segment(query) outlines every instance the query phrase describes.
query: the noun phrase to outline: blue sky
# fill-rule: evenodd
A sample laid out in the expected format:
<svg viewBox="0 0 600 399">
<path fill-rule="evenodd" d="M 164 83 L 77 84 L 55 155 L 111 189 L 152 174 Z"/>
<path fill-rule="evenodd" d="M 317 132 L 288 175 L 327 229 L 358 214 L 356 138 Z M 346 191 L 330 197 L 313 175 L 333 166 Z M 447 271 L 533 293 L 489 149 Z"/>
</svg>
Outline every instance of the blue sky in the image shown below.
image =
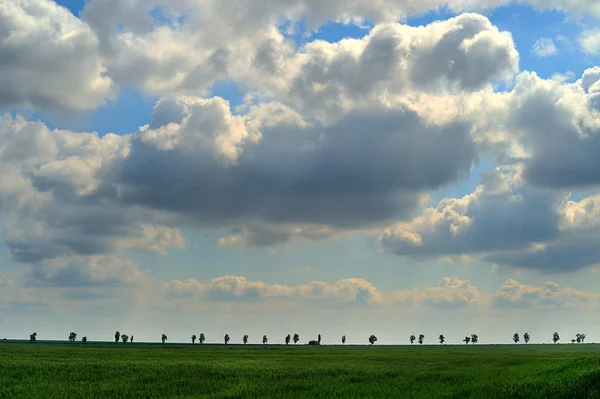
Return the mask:
<svg viewBox="0 0 600 399">
<path fill-rule="evenodd" d="M 77 109 L 78 103 L 65 108 L 59 100 L 61 88 L 51 90 L 59 94 L 47 95 L 50 89 L 40 89 L 40 93 L 16 94 L 25 84 L 2 92 L 8 99 L 0 103 L 6 112 L 15 118 L 42 122 L 49 129 L 69 130 L 77 138 L 85 132 L 95 132 L 101 137 L 113 133 L 123 137 L 133 148 L 121 161 L 116 144 L 92 150 L 84 145 L 60 143 L 55 162 L 85 160 L 85 164 L 101 168 L 87 177 L 92 191 L 100 196 L 92 200 L 81 193 L 85 184 L 80 176 L 80 166 L 71 166 L 60 173 L 53 169 L 57 165 L 38 155 L 46 164 L 10 161 L 20 171 L 15 175 L 29 179 L 37 197 L 36 205 L 28 205 L 30 208 L 13 205 L 17 196 L 8 196 L 4 200 L 0 189 L 0 210 L 5 202 L 6 210 L 0 216 L 5 226 L 0 235 L 5 246 L 0 260 L 0 290 L 6 280 L 4 291 L 10 294 L 4 299 L 0 296 L 0 310 L 12 314 L 8 319 L 14 318 L 14 324 L 24 320 L 13 315 L 17 308 L 36 309 L 32 304 L 43 301 L 50 309 L 46 321 L 38 328 L 45 327 L 51 336 L 59 336 L 60 326 L 52 325 L 50 317 L 63 321 L 69 320 L 61 307 L 68 295 L 93 301 L 95 310 L 103 315 L 95 323 L 129 319 L 130 327 L 151 330 L 174 320 L 178 294 L 198 303 L 194 307 L 187 302 L 195 316 L 220 322 L 233 329 L 237 322 L 261 306 L 251 292 L 242 296 L 222 301 L 211 281 L 226 276 L 242 276 L 249 282 L 260 282 L 268 287 L 259 289 L 265 295 L 265 307 L 274 306 L 272 319 L 265 316 L 262 321 L 267 326 L 272 324 L 275 335 L 284 333 L 277 329 L 276 316 L 279 311 L 276 304 L 271 305 L 270 295 L 282 295 L 300 317 L 306 317 L 308 306 L 292 294 L 272 294 L 279 286 L 298 287 L 317 281 L 329 284 L 337 296 L 345 295 L 341 285 L 336 286 L 336 283 L 347 279 L 362 279 L 352 282 L 353 302 L 361 302 L 361 295 L 367 295 L 367 304 L 384 302 L 384 308 L 370 311 L 363 308 L 364 303 L 358 303 L 356 310 L 344 302 L 344 308 L 331 316 L 338 305 L 324 305 L 323 312 L 315 315 L 315 328 L 330 329 L 334 335 L 340 332 L 327 324 L 328 317 L 339 317 L 341 325 L 349 325 L 353 317 L 363 317 L 368 312 L 374 320 L 367 319 L 384 332 L 385 342 L 393 342 L 395 339 L 391 331 L 396 328 L 393 323 L 384 321 L 378 326 L 375 315 L 383 319 L 401 317 L 430 329 L 431 319 L 443 319 L 450 325 L 450 333 L 460 337 L 458 322 L 452 320 L 479 321 L 479 327 L 486 330 L 484 334 L 502 340 L 491 324 L 497 317 L 512 318 L 509 327 L 527 319 L 527 312 L 536 312 L 544 301 L 522 304 L 516 298 L 512 308 L 504 308 L 498 298 L 505 294 L 498 290 L 506 280 L 518 282 L 519 285 L 512 288 L 523 292 L 519 298 L 529 298 L 528 295 L 538 295 L 541 299 L 554 295 L 552 299 L 566 321 L 569 317 L 568 306 L 584 297 L 586 303 L 595 303 L 599 278 L 595 266 L 600 264 L 600 258 L 588 247 L 582 251 L 588 251 L 580 260 L 555 265 L 551 262 L 545 267 L 524 266 L 521 257 L 527 257 L 526 247 L 520 247 L 513 234 L 523 234 L 522 242 L 571 252 L 573 243 L 585 241 L 581 235 L 585 224 L 564 228 L 571 215 L 578 214 L 575 209 L 581 200 L 582 213 L 594 218 L 592 206 L 584 207 L 583 201 L 595 199 L 599 182 L 590 181 L 588 185 L 570 185 L 561 183 L 536 183 L 535 176 L 517 183 L 511 181 L 507 170 L 534 176 L 545 165 L 543 153 L 557 154 L 554 162 L 571 166 L 570 162 L 560 157 L 560 131 L 554 140 L 549 131 L 548 139 L 540 139 L 528 118 L 537 118 L 537 125 L 542 125 L 550 116 L 544 117 L 533 111 L 526 112 L 526 100 L 538 95 L 533 83 L 530 86 L 516 88 L 517 76 L 528 71 L 535 72 L 540 78 L 539 85 L 547 84 L 555 74 L 569 77 L 561 84 L 566 94 L 551 105 L 556 107 L 556 112 L 573 112 L 574 117 L 582 118 L 578 127 L 588 123 L 586 133 L 594 135 L 598 128 L 590 121 L 598 114 L 592 105 L 592 91 L 569 87 L 600 62 L 598 54 L 585 53 L 578 40 L 582 33 L 597 28 L 597 18 L 580 18 L 571 10 L 545 10 L 532 7 L 531 4 L 509 5 L 479 12 L 501 32 L 509 32 L 513 36 L 509 44 L 501 33 L 485 30 L 498 47 L 484 56 L 507 57 L 488 64 L 476 58 L 477 71 L 490 68 L 485 84 L 479 83 L 474 88 L 467 83 L 468 77 L 461 77 L 461 71 L 446 75 L 447 80 L 455 79 L 454 84 L 444 96 L 439 95 L 439 99 L 414 99 L 422 93 L 430 93 L 425 84 L 406 78 L 409 83 L 390 83 L 384 90 L 381 85 L 372 85 L 374 93 L 364 91 L 352 98 L 352 85 L 346 81 L 339 83 L 333 75 L 337 64 L 333 60 L 320 73 L 329 77 L 318 85 L 334 87 L 331 92 L 349 96 L 319 103 L 322 97 L 282 88 L 274 81 L 287 79 L 299 86 L 314 78 L 305 63 L 302 70 L 282 67 L 276 74 L 259 71 L 260 68 L 234 65 L 235 60 L 224 77 L 206 79 L 209 95 L 202 94 L 201 84 L 172 83 L 184 74 L 192 82 L 193 72 L 209 69 L 203 61 L 196 65 L 193 57 L 201 57 L 193 52 L 201 50 L 212 51 L 203 26 L 186 26 L 187 18 L 200 18 L 198 16 L 183 16 L 181 24 L 199 37 L 191 48 L 154 69 L 150 66 L 136 65 L 132 70 L 125 60 L 138 56 L 149 63 L 181 45 L 177 41 L 167 44 L 165 37 L 157 38 L 136 24 L 146 17 L 142 8 L 134 18 L 132 11 L 107 8 L 104 0 L 92 0 L 85 14 L 85 1 L 65 1 L 56 2 L 70 10 L 70 18 L 79 18 L 94 39 L 91 42 L 101 65 L 107 69 L 104 77 L 110 80 L 115 94 L 115 99 L 89 100 L 94 106 L 87 106 L 86 101 L 100 84 L 79 91 L 78 76 L 73 78 L 74 87 L 64 87 L 65 97 L 71 89 L 81 98 L 81 107 L 86 109 Z M 463 146 L 448 141 L 445 149 L 427 150 L 406 164 L 387 154 L 361 154 L 361 151 L 340 147 L 338 152 L 335 146 L 321 165 L 333 165 L 337 162 L 345 162 L 346 153 L 357 157 L 351 162 L 349 161 L 339 168 L 349 168 L 356 164 L 357 171 L 340 176 L 356 176 L 357 182 L 361 176 L 361 162 L 372 165 L 369 156 L 389 160 L 389 165 L 422 165 L 422 159 L 431 159 L 430 163 L 441 158 L 453 159 L 437 172 L 456 167 L 459 178 L 452 177 L 453 172 L 433 182 L 422 181 L 410 184 L 410 187 L 395 187 L 396 191 L 381 187 L 398 178 L 391 171 L 388 179 L 372 190 L 381 190 L 390 198 L 374 203 L 381 211 L 367 211 L 363 207 L 353 208 L 350 205 L 347 220 L 364 211 L 365 215 L 346 225 L 333 218 L 337 207 L 330 208 L 322 222 L 311 211 L 300 210 L 303 203 L 311 204 L 316 195 L 308 188 L 298 194 L 295 201 L 276 203 L 288 194 L 285 190 L 305 183 L 300 177 L 294 155 L 289 167 L 285 159 L 260 147 L 263 142 L 285 151 L 288 147 L 271 138 L 290 136 L 290 143 L 304 133 L 309 138 L 319 135 L 335 135 L 340 125 L 346 128 L 357 124 L 346 121 L 345 117 L 360 109 L 358 97 L 372 110 L 378 107 L 389 113 L 409 100 L 416 113 L 425 107 L 436 111 L 418 115 L 424 121 L 414 138 L 412 135 L 396 148 L 414 145 L 417 150 L 420 138 L 427 135 L 431 126 L 443 126 L 443 132 L 454 132 L 454 123 L 471 123 L 466 135 L 456 134 L 455 143 L 466 139 Z M 173 148 L 168 146 L 169 140 L 191 140 L 196 136 L 199 141 L 190 141 L 187 145 L 191 149 L 195 144 L 212 140 L 212 122 L 220 118 L 229 121 L 219 126 L 214 135 L 222 134 L 222 129 L 239 129 L 240 124 L 247 126 L 242 141 L 223 149 L 225 145 L 216 139 L 212 146 L 217 155 L 233 158 L 231 168 L 253 165 L 262 159 L 266 162 L 255 169 L 246 171 L 228 196 L 215 200 L 224 204 L 237 203 L 234 197 L 248 195 L 248 202 L 239 202 L 239 206 L 228 214 L 215 215 L 203 209 L 204 197 L 216 196 L 228 187 L 229 177 L 221 177 L 220 169 L 201 169 L 213 158 L 203 148 L 190 158 L 184 150 L 179 155 L 167 155 Z M 361 27 L 353 24 L 327 23 L 313 32 L 305 32 L 303 23 L 296 21 L 294 34 L 285 31 L 290 22 L 278 26 L 283 42 L 274 41 L 280 46 L 278 58 L 290 57 L 288 64 L 303 62 L 301 56 L 315 58 L 310 60 L 320 68 L 320 62 L 326 62 L 306 50 L 304 46 L 318 39 L 334 44 L 346 38 L 366 38 L 375 24 L 367 20 Z M 255 92 L 272 93 L 272 100 L 282 104 L 290 112 L 286 117 L 289 122 L 293 111 L 307 120 L 316 121 L 319 131 L 305 131 L 298 127 L 279 127 L 278 122 L 266 120 L 275 113 L 250 115 L 235 108 L 243 104 L 245 95 Z M 109 15 L 131 20 L 124 24 L 140 41 L 158 40 L 149 54 L 134 53 L 147 50 L 138 43 L 136 48 L 122 54 L 119 46 L 107 50 L 101 46 L 117 43 L 122 37 L 116 38 L 102 30 L 100 22 Z M 156 139 L 170 128 L 162 124 L 155 134 L 142 127 L 151 123 L 164 104 L 172 104 L 164 109 L 171 122 L 187 112 L 199 121 L 199 128 L 183 131 L 183 121 L 170 139 Z M 468 237 L 454 243 L 437 230 L 444 224 L 439 220 L 455 217 L 451 210 L 462 209 L 471 221 L 467 223 L 454 218 L 454 225 L 467 229 Z M 401 23 L 410 27 L 429 26 L 436 21 L 447 21 L 458 15 L 447 8 L 409 17 Z M 456 108 L 466 107 L 460 100 L 448 100 L 462 96 L 482 104 L 505 104 L 457 113 L 456 120 L 434 119 L 444 111 L 444 104 L 458 104 Z M 121 290 L 129 296 L 132 309 L 138 313 L 110 312 L 114 304 L 93 298 Z M 528 156 L 513 163 L 499 161 L 496 153 L 508 154 L 508 143 L 519 143 Z M 252 200 L 269 191 L 269 184 L 278 184 L 280 175 L 285 177 L 282 191 L 261 205 L 252 209 Z M 95 215 L 96 210 L 88 207 L 95 201 L 106 209 L 118 209 L 98 216 L 95 227 L 80 227 L 81 215 Z M 249 150 L 244 149 L 251 134 L 250 116 L 262 122 L 258 147 Z M 204 101 L 207 98 L 223 98 L 229 102 L 230 110 L 210 109 L 211 114 L 194 115 L 208 107 Z M 541 56 L 532 50 L 539 39 L 553 39 L 555 55 Z M 179 210 L 162 203 L 171 193 L 169 190 L 185 187 L 189 190 L 178 197 L 183 202 Z M 426 207 L 435 207 L 441 202 L 457 200 L 437 216 L 438 224 L 430 224 Z M 143 300 L 149 293 L 165 290 L 164 310 Z M 485 187 L 479 197 L 469 201 L 470 207 L 467 212 L 457 203 L 483 183 Z M 516 211 L 510 207 L 513 195 L 533 199 L 528 204 L 534 208 Z M 80 57 L 87 56 L 87 48 L 69 55 L 75 66 L 71 74 L 96 64 L 76 64 Z M 393 212 L 385 210 L 393 202 L 400 201 L 401 195 L 411 200 L 403 219 L 400 207 Z M 104 194 L 110 187 L 121 187 L 131 197 L 121 201 Z M 490 187 L 490 174 L 513 184 L 507 191 Z M 150 230 L 143 230 L 143 235 L 155 228 L 166 236 L 151 235 L 140 242 L 133 239 L 139 236 L 141 225 L 148 225 Z M 122 269 L 96 265 L 109 265 L 98 258 L 117 257 L 124 262 Z M 284 38 L 294 41 L 300 54 L 285 55 Z M 493 151 L 481 144 L 483 138 L 502 137 L 502 144 L 495 143 Z M 248 23 L 248 32 L 255 32 L 257 45 L 261 35 L 268 35 L 259 25 Z M 418 236 L 425 240 L 425 244 L 415 248 L 407 244 L 407 238 Z M 25 327 L 8 327 L 7 334 L 20 334 L 28 328 L 36 328 L 34 322 Z M 431 38 L 418 38 L 410 46 L 418 58 L 420 46 Z M 176 283 L 190 280 L 199 285 L 186 285 L 185 292 L 175 292 Z M 465 164 L 459 160 L 473 156 L 474 167 L 465 175 Z M 217 245 L 228 237 L 239 240 L 249 239 L 243 244 Z M 353 199 L 345 196 L 351 187 L 336 194 L 339 200 L 351 204 Z M 381 95 L 396 103 L 388 109 L 378 102 Z M 98 226 L 115 218 L 105 237 Z M 573 212 L 563 209 L 564 200 L 571 193 Z M 508 86 L 485 86 L 508 76 Z M 207 309 L 214 301 L 220 306 L 219 317 Z M 234 48 L 241 39 L 232 33 L 227 44 Z M 551 281 L 562 288 L 556 293 L 543 284 Z M 74 217 L 76 230 L 61 230 Z M 134 334 L 142 339 L 154 340 L 151 332 Z M 40 86 L 53 83 L 40 72 Z M 551 326 L 551 320 L 537 320 L 539 324 L 531 327 Z M 173 164 L 184 163 L 191 159 L 190 164 L 179 169 L 171 170 Z M 281 207 L 291 214 L 285 216 L 270 211 Z M 158 150 L 154 152 L 143 146 L 156 142 Z M 111 283 L 134 271 L 128 281 L 126 278 L 113 286 Z M 431 92 L 438 93 L 446 89 L 443 82 Z M 362 147 L 365 152 L 377 147 L 365 142 Z M 297 218 L 294 209 L 288 208 L 295 203 L 302 215 Z M 267 172 L 270 180 L 252 180 Z M 314 237 L 311 228 L 328 232 Z M 197 201 L 184 201 L 182 198 L 200 195 Z M 85 315 L 77 301 L 68 302 Z M 429 309 L 411 308 L 411 302 L 426 308 L 433 301 Z M 69 184 L 77 185 L 77 190 L 63 191 Z M 293 229 L 301 225 L 309 230 L 300 233 Z M 509 114 L 513 109 L 522 106 L 522 113 Z M 45 145 L 33 146 L 42 155 Z M 20 255 L 24 250 L 33 253 L 30 258 Z M 58 111 L 51 104 L 53 100 L 63 108 Z M 595 315 L 600 306 L 586 310 Z M 248 236 L 238 235 L 237 228 L 247 232 Z M 144 165 L 140 170 L 129 171 L 128 168 Z M 308 178 L 308 184 L 319 180 L 315 176 Z M 595 231 L 585 231 L 586 237 L 593 237 Z M 178 234 L 185 240 L 185 245 L 179 245 Z M 243 82 L 248 93 L 234 82 Z M 234 140 L 238 133 L 231 133 L 227 140 Z M 168 75 L 172 69 L 177 69 L 179 75 Z M 11 138 L 8 127 L 1 133 Z M 2 140 L 0 135 L 0 161 L 2 161 Z M 591 160 L 586 165 L 589 170 L 595 167 Z M 458 280 L 442 283 L 454 275 Z M 380 164 L 373 163 L 377 171 L 382 172 Z M 553 206 L 547 215 L 541 209 Z M 461 23 L 468 25 L 472 21 L 464 18 Z M 424 180 L 434 175 L 423 172 Z M 518 67 L 512 54 L 518 53 Z M 573 167 L 581 174 L 585 167 Z M 95 76 L 82 76 L 88 82 Z M 192 327 L 192 321 L 186 321 L 183 325 Z M 499 201 L 494 190 L 501 190 Z M 563 253 L 558 251 L 555 259 L 561 258 Z M 129 262 L 135 263 L 134 269 L 128 268 Z M 241 57 L 233 50 L 233 59 Z M 134 285 L 130 292 L 122 288 Z M 178 29 L 167 24 L 164 29 Z M 215 326 L 211 332 L 221 334 Z M 246 51 L 249 44 L 239 45 Z M 451 91 L 459 86 L 461 93 Z M 50 10 L 52 3 L 44 0 Z M 183 91 L 188 97 L 178 97 Z M 427 142 L 439 143 L 439 138 Z M 262 244 L 252 245 L 253 239 Z M 589 102 L 580 99 L 590 96 Z M 80 232 L 71 238 L 72 231 Z M 233 147 L 241 152 L 230 152 Z M 507 257 L 518 256 L 518 261 Z M 591 322 L 585 326 L 597 327 Z M 477 237 L 490 237 L 487 241 Z M 64 248 L 64 253 L 54 248 Z M 405 172 L 399 168 L 398 175 Z M 403 153 L 408 158 L 411 152 Z M 40 255 L 34 262 L 31 258 Z M 183 182 L 180 186 L 172 182 Z M 156 187 L 145 187 L 145 183 Z M 52 255 L 42 255 L 46 251 Z M 158 185 L 165 184 L 162 190 Z"/>
</svg>

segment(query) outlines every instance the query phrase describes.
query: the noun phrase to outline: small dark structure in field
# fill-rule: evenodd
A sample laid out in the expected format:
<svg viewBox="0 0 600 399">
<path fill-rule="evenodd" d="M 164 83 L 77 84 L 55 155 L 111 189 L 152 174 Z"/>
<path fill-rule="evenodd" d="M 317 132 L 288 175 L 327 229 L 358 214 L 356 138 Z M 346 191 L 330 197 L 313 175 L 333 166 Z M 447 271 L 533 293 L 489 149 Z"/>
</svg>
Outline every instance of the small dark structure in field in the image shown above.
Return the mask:
<svg viewBox="0 0 600 399">
<path fill-rule="evenodd" d="M 312 340 L 310 341 L 309 341 L 307 345 L 317 346 L 321 344 L 316 340 Z"/>
</svg>

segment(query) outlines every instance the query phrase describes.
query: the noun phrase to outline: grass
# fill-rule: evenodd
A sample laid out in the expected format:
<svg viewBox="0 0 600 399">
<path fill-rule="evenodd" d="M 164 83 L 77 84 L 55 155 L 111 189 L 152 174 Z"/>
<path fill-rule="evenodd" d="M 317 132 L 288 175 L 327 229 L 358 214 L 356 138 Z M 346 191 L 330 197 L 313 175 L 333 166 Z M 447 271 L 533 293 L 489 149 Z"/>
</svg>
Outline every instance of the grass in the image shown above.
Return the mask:
<svg viewBox="0 0 600 399">
<path fill-rule="evenodd" d="M 528 398 L 600 398 L 600 345 L 563 345 L 425 346 L 421 347 L 387 346 L 323 346 L 315 349 L 307 346 L 289 346 L 187 345 L 88 343 L 39 342 L 35 344 L 0 341 L 0 398 L 258 398 Z"/>
</svg>

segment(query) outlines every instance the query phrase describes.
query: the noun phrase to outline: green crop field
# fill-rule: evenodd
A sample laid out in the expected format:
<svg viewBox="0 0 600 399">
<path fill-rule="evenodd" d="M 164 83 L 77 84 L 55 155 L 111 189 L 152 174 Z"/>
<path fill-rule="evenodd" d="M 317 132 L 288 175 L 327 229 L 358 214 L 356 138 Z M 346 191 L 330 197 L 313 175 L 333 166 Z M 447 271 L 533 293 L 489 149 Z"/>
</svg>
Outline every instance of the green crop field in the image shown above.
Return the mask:
<svg viewBox="0 0 600 399">
<path fill-rule="evenodd" d="M 0 341 L 0 398 L 274 398 L 527 398 L 600 398 L 600 345 L 561 345 L 427 346 L 323 346 L 315 348 L 308 346 L 264 346 L 218 345 L 81 343 L 40 342 L 36 344 Z"/>
</svg>

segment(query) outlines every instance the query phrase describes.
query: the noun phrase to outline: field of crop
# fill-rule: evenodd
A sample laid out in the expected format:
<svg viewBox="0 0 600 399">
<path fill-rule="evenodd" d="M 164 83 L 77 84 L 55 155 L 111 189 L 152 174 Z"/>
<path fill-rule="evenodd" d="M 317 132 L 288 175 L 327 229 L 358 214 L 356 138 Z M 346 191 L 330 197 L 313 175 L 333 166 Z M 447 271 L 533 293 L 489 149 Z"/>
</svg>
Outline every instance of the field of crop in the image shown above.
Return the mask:
<svg viewBox="0 0 600 399">
<path fill-rule="evenodd" d="M 387 346 L 322 346 L 314 349 L 309 346 L 265 346 L 154 344 L 74 343 L 28 343 L 0 342 L 0 398 L 204 398 L 296 398 L 300 397 L 323 398 L 600 398 L 600 345 L 565 345 L 425 346 L 421 347 Z"/>
</svg>

